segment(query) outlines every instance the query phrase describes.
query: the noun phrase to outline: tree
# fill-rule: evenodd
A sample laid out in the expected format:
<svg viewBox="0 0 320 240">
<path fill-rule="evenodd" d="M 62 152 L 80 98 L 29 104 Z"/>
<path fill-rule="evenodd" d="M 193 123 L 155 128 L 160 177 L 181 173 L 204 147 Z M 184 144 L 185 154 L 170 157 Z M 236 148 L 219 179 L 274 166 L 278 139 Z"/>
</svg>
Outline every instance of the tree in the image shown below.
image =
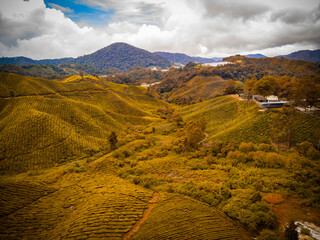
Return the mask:
<svg viewBox="0 0 320 240">
<path fill-rule="evenodd" d="M 254 76 L 253 78 L 249 79 L 248 78 L 245 82 L 244 90 L 247 97 L 247 100 L 251 99 L 253 94 L 254 86 L 257 81 L 256 77 Z"/>
<path fill-rule="evenodd" d="M 271 76 L 266 76 L 262 78 L 254 84 L 254 92 L 261 95 L 265 97 L 266 96 L 274 93 L 277 88 L 277 82 L 275 78 Z"/>
<path fill-rule="evenodd" d="M 287 227 L 286 228 L 284 233 L 285 237 L 285 239 L 290 240 L 298 240 L 298 232 L 296 230 L 296 226 L 294 222 L 295 221 L 291 221 L 290 225 Z"/>
<path fill-rule="evenodd" d="M 115 150 L 116 148 L 116 146 L 118 142 L 116 133 L 113 131 L 112 131 L 109 136 L 108 139 L 110 147 L 111 150 Z"/>
<path fill-rule="evenodd" d="M 288 147 L 292 146 L 294 142 L 295 129 L 294 125 L 294 121 L 296 113 L 296 110 L 292 107 L 286 107 L 282 109 L 282 111 L 277 114 L 276 114 L 270 119 L 271 121 L 271 138 L 272 142 L 278 145 L 284 144 Z"/>
<path fill-rule="evenodd" d="M 279 97 L 283 97 L 288 99 L 292 99 L 293 95 L 292 97 L 293 85 L 294 85 L 293 83 L 294 79 L 288 76 L 283 76 L 278 78 L 277 77 L 277 82 L 278 90 L 277 94 Z"/>
<path fill-rule="evenodd" d="M 231 80 L 233 79 L 228 79 L 226 82 L 226 86 L 223 92 L 225 93 L 223 94 L 235 94 L 236 92 L 236 88 L 235 81 Z"/>
<path fill-rule="evenodd" d="M 186 125 L 184 128 L 184 136 L 185 134 L 184 144 L 185 148 L 190 150 L 191 149 L 198 148 L 198 143 L 204 138 L 205 134 L 204 132 L 206 127 L 206 122 L 204 118 L 202 117 L 201 119 L 192 121 L 186 124 Z"/>
<path fill-rule="evenodd" d="M 303 105 L 306 111 L 307 106 L 312 107 L 316 105 L 320 96 L 320 90 L 319 77 L 315 77 L 313 78 L 308 78 L 296 79 L 293 90 L 294 98 L 295 103 Z"/>
<path fill-rule="evenodd" d="M 84 71 L 80 70 L 82 71 L 79 71 L 79 74 L 83 80 L 84 77 L 84 73 L 85 75 Z"/>
</svg>

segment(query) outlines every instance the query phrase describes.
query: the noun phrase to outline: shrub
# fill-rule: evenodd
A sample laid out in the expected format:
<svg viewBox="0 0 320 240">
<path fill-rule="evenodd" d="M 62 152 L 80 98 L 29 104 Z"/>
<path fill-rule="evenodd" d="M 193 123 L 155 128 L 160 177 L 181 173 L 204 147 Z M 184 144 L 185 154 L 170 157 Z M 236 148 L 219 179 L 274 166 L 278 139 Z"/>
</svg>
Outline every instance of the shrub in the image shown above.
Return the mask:
<svg viewBox="0 0 320 240">
<path fill-rule="evenodd" d="M 254 151 L 255 148 L 253 143 L 251 142 L 248 143 L 242 142 L 239 147 L 239 150 L 244 153 L 248 153 L 249 152 Z"/>
<path fill-rule="evenodd" d="M 260 144 L 259 144 L 257 149 L 260 151 L 269 152 L 274 152 L 276 150 L 274 146 L 270 144 L 262 143 Z"/>
<path fill-rule="evenodd" d="M 246 154 L 242 152 L 238 151 L 234 151 L 233 153 L 232 151 L 228 153 L 227 156 L 228 159 L 232 159 L 234 160 L 233 163 L 235 165 L 239 163 L 245 163 L 247 159 L 246 156 Z"/>
<path fill-rule="evenodd" d="M 276 153 L 270 152 L 272 153 L 261 152 L 263 151 L 257 151 L 251 155 L 253 159 L 254 163 L 254 164 L 256 167 L 269 168 L 278 168 L 285 167 L 286 165 L 286 159 L 281 155 Z"/>
<path fill-rule="evenodd" d="M 272 231 L 268 229 L 263 229 L 260 233 L 258 237 L 257 236 L 257 240 L 278 240 L 278 238 L 275 232 Z"/>
<path fill-rule="evenodd" d="M 302 227 L 301 229 L 301 233 L 305 234 L 306 235 L 310 235 L 310 230 L 306 228 Z"/>
</svg>

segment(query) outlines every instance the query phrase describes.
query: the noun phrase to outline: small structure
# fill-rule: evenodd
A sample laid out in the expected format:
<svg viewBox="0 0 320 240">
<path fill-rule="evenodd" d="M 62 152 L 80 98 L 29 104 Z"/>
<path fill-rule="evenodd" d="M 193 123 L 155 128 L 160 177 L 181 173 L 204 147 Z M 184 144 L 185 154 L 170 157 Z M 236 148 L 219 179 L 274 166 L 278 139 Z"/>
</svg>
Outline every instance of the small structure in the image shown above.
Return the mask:
<svg viewBox="0 0 320 240">
<path fill-rule="evenodd" d="M 278 96 L 270 95 L 271 96 L 266 96 L 267 103 L 268 102 L 275 102 L 279 101 L 278 98 Z"/>
<path fill-rule="evenodd" d="M 283 107 L 283 106 L 288 104 L 288 102 L 286 101 L 276 101 L 274 102 L 259 102 L 258 106 L 265 109 L 275 108 L 279 108 Z"/>
<path fill-rule="evenodd" d="M 253 95 L 253 99 L 258 102 L 258 106 L 264 109 L 276 108 L 280 108 L 289 103 L 288 101 L 279 101 L 278 97 L 273 95 L 269 96 L 268 95 L 265 99 L 263 96 L 259 95 Z"/>
</svg>

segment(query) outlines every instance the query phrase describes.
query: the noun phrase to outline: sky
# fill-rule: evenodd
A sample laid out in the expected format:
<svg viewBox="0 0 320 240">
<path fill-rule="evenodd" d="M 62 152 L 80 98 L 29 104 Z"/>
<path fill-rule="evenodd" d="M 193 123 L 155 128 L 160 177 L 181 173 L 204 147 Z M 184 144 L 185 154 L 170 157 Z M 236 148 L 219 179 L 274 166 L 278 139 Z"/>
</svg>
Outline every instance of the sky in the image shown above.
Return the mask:
<svg viewBox="0 0 320 240">
<path fill-rule="evenodd" d="M 320 48 L 320 0 L 133 0 L 129 1 L 125 0 L 0 0 L 0 56 L 10 57 L 23 56 L 38 59 L 74 57 L 92 53 L 115 42 L 124 42 L 149 51 L 162 51 L 184 53 L 191 56 L 214 57 L 224 57 L 236 54 L 248 54 L 259 53 L 269 56 L 288 54 L 292 52 L 306 49 L 313 50 Z"/>
</svg>

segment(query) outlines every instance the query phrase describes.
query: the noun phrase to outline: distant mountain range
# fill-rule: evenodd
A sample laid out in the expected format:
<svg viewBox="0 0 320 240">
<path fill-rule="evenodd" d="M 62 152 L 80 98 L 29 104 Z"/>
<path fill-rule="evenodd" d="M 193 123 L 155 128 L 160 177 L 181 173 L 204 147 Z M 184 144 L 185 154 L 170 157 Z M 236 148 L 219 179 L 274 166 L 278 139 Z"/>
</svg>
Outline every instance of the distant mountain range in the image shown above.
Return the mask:
<svg viewBox="0 0 320 240">
<path fill-rule="evenodd" d="M 75 58 L 48 59 L 36 60 L 24 57 L 4 57 L 0 58 L 0 65 L 10 64 L 15 65 L 40 65 L 42 64 L 57 65 L 64 63 L 87 65 L 99 69 L 103 71 L 113 69 L 117 69 L 123 71 L 128 71 L 136 67 L 143 67 L 145 68 L 153 66 L 164 68 L 169 68 L 172 64 L 181 65 L 185 65 L 190 62 L 197 62 L 201 64 L 219 62 L 223 59 L 219 57 L 208 58 L 194 57 L 181 53 L 157 52 L 152 53 L 148 51 L 135 47 L 125 43 L 114 43 L 93 53 Z M 320 50 L 311 51 L 306 50 L 292 53 L 288 55 L 277 56 L 277 58 L 284 58 L 292 60 L 303 60 L 313 62 L 320 63 Z M 255 58 L 265 58 L 266 56 L 259 54 L 250 54 L 246 57 Z"/>
<path fill-rule="evenodd" d="M 69 62 L 73 60 L 73 58 L 68 58 L 54 59 L 50 59 L 34 60 L 30 58 L 24 57 L 4 57 L 0 58 L 0 65 L 8 64 L 19 65 L 25 65 L 34 64 L 38 65 L 43 64 L 58 65 L 62 63 Z"/>
<path fill-rule="evenodd" d="M 292 54 L 276 56 L 278 58 L 285 58 L 291 60 L 304 60 L 306 61 L 320 63 L 320 49 L 316 50 L 304 50 L 291 53 Z"/>
<path fill-rule="evenodd" d="M 244 56 L 252 58 L 258 58 L 258 59 L 262 58 L 266 58 L 267 56 L 260 54 L 249 54 Z"/>
<path fill-rule="evenodd" d="M 22 57 L 14 57 L 10 58 L 6 57 L 0 58 L 0 65 L 9 64 L 17 65 L 42 64 L 47 64 L 58 65 L 64 63 L 87 64 L 99 69 L 108 69 L 115 68 L 120 70 L 127 71 L 135 67 L 144 67 L 157 66 L 163 68 L 169 68 L 172 64 L 170 61 L 157 54 L 135 47 L 125 43 L 114 43 L 91 54 L 82 56 L 75 58 L 49 59 L 38 60 L 34 60 L 30 58 Z"/>
<path fill-rule="evenodd" d="M 178 53 L 160 52 L 153 52 L 165 58 L 175 64 L 180 64 L 185 65 L 190 62 L 195 62 L 203 64 L 205 63 L 209 63 L 218 62 L 222 60 L 222 58 L 218 57 L 208 58 L 196 57 L 192 57 L 182 53 Z"/>
</svg>

